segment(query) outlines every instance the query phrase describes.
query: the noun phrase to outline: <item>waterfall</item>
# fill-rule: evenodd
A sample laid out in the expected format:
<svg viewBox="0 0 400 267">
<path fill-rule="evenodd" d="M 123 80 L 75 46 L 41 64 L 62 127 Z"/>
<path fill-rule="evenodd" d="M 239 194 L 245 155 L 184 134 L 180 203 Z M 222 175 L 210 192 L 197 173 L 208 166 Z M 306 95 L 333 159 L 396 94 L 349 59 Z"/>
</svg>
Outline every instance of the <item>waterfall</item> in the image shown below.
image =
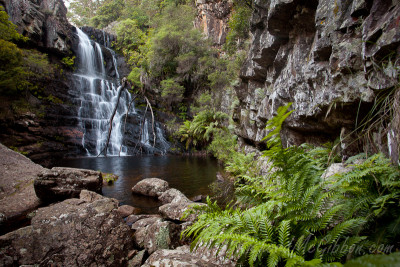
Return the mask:
<svg viewBox="0 0 400 267">
<path fill-rule="evenodd" d="M 141 143 L 147 146 L 151 146 L 150 143 L 149 139 L 149 135 L 148 122 L 146 118 L 144 121 L 141 137 Z"/>
<path fill-rule="evenodd" d="M 79 40 L 77 60 L 78 58 L 78 66 L 75 74 L 74 74 L 77 87 L 80 92 L 80 99 L 81 103 L 78 115 L 79 124 L 83 131 L 82 144 L 86 151 L 88 156 L 97 156 L 102 150 L 106 144 L 109 126 L 109 120 L 113 110 L 117 102 L 117 97 L 119 89 L 119 75 L 116 63 L 115 53 L 111 53 L 113 57 L 114 66 L 117 78 L 113 79 L 107 76 L 105 69 L 103 53 L 101 47 L 98 43 L 91 41 L 87 35 L 81 30 L 77 28 L 77 33 Z M 127 110 L 127 103 L 131 101 L 131 96 L 128 92 L 124 91 L 121 96 L 119 105 L 113 120 L 112 131 L 107 152 L 108 155 L 118 155 L 121 147 L 121 155 L 127 155 L 127 147 L 122 144 L 122 138 L 121 129 L 122 125 L 121 120 Z"/>
<path fill-rule="evenodd" d="M 156 136 L 158 137 L 160 145 L 160 148 L 159 148 L 162 152 L 164 154 L 168 152 L 168 151 L 171 146 L 169 142 L 165 139 L 164 134 L 161 128 L 157 125 L 156 128 Z"/>
<path fill-rule="evenodd" d="M 120 75 L 118 71 L 117 60 L 115 52 L 111 49 L 91 40 L 81 29 L 76 28 L 79 41 L 76 53 L 77 55 L 77 68 L 74 75 L 76 87 L 79 92 L 79 99 L 80 107 L 78 113 L 78 123 L 83 133 L 82 140 L 82 146 L 85 150 L 87 156 L 96 156 L 100 154 L 106 145 L 109 127 L 109 120 L 111 116 L 118 99 L 118 93 L 120 89 Z M 143 121 L 143 125 L 138 125 L 133 127 L 141 127 L 142 131 L 139 136 L 134 138 L 135 146 L 130 141 L 130 146 L 123 144 L 123 135 L 124 119 L 128 106 L 132 99 L 130 93 L 124 90 L 121 95 L 116 113 L 113 120 L 111 135 L 107 151 L 107 155 L 113 156 L 120 155 L 124 156 L 137 153 L 133 147 L 136 147 L 136 142 L 140 142 L 143 146 L 145 153 L 158 153 L 165 154 L 168 150 L 170 146 L 163 135 L 163 132 L 157 123 L 155 123 L 156 144 L 153 148 L 153 132 L 150 132 L 148 119 L 138 114 L 133 104 L 130 109 L 128 115 L 136 118 L 141 117 L 135 121 Z M 112 55 L 112 66 L 105 66 L 103 51 Z M 104 44 L 109 44 L 109 38 L 103 33 Z M 130 126 L 131 131 L 128 128 L 128 132 L 136 132 Z"/>
</svg>

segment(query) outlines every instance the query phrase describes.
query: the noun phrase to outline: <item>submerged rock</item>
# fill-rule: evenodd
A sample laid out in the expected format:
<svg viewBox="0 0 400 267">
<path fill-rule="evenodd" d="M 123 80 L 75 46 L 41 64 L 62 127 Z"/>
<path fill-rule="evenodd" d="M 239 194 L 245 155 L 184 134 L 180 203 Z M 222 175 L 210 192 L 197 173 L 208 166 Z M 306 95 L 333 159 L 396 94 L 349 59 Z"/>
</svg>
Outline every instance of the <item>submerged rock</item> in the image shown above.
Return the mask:
<svg viewBox="0 0 400 267">
<path fill-rule="evenodd" d="M 119 266 L 126 263 L 125 256 L 132 248 L 132 243 L 130 230 L 117 211 L 118 204 L 117 200 L 103 197 L 93 192 L 82 190 L 80 199 L 69 199 L 51 206 L 39 209 L 32 220 L 32 225 L 17 230 L 0 237 L 0 266 L 38 265 L 45 266 L 49 265 L 56 266 Z"/>
<path fill-rule="evenodd" d="M 158 178 L 147 178 L 139 182 L 132 188 L 132 192 L 137 194 L 146 195 L 144 196 L 158 197 L 162 195 L 162 193 L 163 193 L 169 189 L 169 185 L 168 182 Z"/>
<path fill-rule="evenodd" d="M 40 199 L 46 202 L 53 202 L 66 199 L 68 198 L 79 197 L 81 190 L 85 189 L 100 193 L 102 189 L 102 177 L 100 172 L 90 170 L 67 168 L 55 167 L 50 170 L 44 170 L 34 182 L 34 186 L 36 194 Z"/>
</svg>

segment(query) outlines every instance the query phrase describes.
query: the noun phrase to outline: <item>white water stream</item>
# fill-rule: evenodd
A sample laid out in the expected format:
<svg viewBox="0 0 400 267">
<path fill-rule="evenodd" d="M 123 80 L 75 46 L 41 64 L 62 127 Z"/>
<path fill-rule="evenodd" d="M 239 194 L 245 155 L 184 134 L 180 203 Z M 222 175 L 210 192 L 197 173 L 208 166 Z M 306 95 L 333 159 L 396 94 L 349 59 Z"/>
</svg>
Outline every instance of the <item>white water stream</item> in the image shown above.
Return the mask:
<svg viewBox="0 0 400 267">
<path fill-rule="evenodd" d="M 77 69 L 74 75 L 75 77 L 76 86 L 80 93 L 80 106 L 78 114 L 79 125 L 83 132 L 82 145 L 86 152 L 87 156 L 96 156 L 100 154 L 106 145 L 109 127 L 109 120 L 111 116 L 118 99 L 118 92 L 120 88 L 120 75 L 118 71 L 116 55 L 114 51 L 107 47 L 102 47 L 109 51 L 112 56 L 112 62 L 115 72 L 115 77 L 111 77 L 107 75 L 103 53 L 101 45 L 96 42 L 90 40 L 88 36 L 81 30 L 77 28 L 77 33 L 79 40 L 77 55 L 78 64 Z M 121 95 L 116 113 L 113 120 L 111 135 L 106 155 L 115 156 L 119 155 L 124 156 L 129 154 L 128 149 L 123 143 L 123 138 L 122 129 L 126 112 L 132 97 L 128 91 L 124 90 Z M 139 142 L 145 147 L 152 148 L 153 142 L 149 141 L 154 139 L 151 132 L 151 139 L 149 136 L 149 123 L 146 118 L 142 126 L 142 130 Z M 162 129 L 156 124 L 156 134 L 158 142 L 158 147 L 154 148 L 159 153 L 166 153 L 170 146 L 163 135 Z M 137 114 L 133 104 L 129 111 L 129 114 Z M 103 33 L 104 40 L 107 39 Z"/>
</svg>

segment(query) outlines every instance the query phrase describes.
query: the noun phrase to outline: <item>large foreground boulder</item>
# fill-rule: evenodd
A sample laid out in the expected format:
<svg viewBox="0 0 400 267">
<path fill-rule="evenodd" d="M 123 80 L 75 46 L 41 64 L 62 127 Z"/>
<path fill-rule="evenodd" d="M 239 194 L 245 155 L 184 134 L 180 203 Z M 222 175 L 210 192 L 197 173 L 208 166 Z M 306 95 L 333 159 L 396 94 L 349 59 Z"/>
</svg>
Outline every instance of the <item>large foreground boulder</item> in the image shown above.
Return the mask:
<svg viewBox="0 0 400 267">
<path fill-rule="evenodd" d="M 15 220 L 24 216 L 38 207 L 41 203 L 40 199 L 37 198 L 33 186 L 33 182 L 36 176 L 45 169 L 41 166 L 34 163 L 26 157 L 0 144 L 0 234 L 5 232 L 9 226 L 9 224 L 14 224 Z"/>
<path fill-rule="evenodd" d="M 93 192 L 83 190 L 80 195 L 80 199 L 69 199 L 45 208 L 40 208 L 32 220 L 31 225 L 9 233 L 0 237 L 0 266 L 38 265 L 43 266 L 120 266 L 126 263 L 126 255 L 132 246 L 131 232 L 117 211 L 118 205 L 118 200 L 103 197 Z"/>
<path fill-rule="evenodd" d="M 36 194 L 40 199 L 46 202 L 53 202 L 63 200 L 70 198 L 79 197 L 80 192 L 84 189 L 100 193 L 102 189 L 102 177 L 101 172 L 89 170 L 69 168 L 55 167 L 50 170 L 47 169 L 42 172 L 35 181 L 34 186 Z"/>
<path fill-rule="evenodd" d="M 169 185 L 168 182 L 158 178 L 147 178 L 139 182 L 132 188 L 132 192 L 137 194 L 146 195 L 144 196 L 158 197 L 162 195 L 163 193 L 169 189 Z"/>
</svg>

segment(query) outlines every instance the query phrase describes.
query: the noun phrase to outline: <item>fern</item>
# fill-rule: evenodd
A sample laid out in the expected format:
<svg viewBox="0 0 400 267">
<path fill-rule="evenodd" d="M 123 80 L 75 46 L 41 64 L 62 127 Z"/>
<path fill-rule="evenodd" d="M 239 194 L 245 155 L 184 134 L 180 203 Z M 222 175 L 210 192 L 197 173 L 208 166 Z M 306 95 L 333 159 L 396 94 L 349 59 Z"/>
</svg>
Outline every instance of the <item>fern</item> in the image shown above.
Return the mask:
<svg viewBox="0 0 400 267">
<path fill-rule="evenodd" d="M 305 145 L 300 147 L 284 147 L 280 138 L 280 132 L 283 122 L 291 113 L 289 105 L 278 109 L 277 116 L 267 122 L 267 149 L 264 153 L 270 163 L 268 175 L 263 176 L 251 171 L 250 163 L 238 167 L 240 161 L 231 160 L 227 169 L 235 170 L 239 179 L 236 185 L 237 205 L 229 205 L 222 209 L 214 202 L 208 201 L 207 206 L 197 210 L 201 212 L 196 222 L 184 231 L 184 235 L 193 237 L 192 248 L 201 246 L 214 247 L 228 246 L 228 256 L 234 256 L 241 263 L 253 266 L 278 266 L 284 264 L 288 266 L 309 266 L 340 261 L 352 256 L 350 248 L 355 245 L 366 248 L 374 242 L 396 240 L 400 235 L 400 223 L 398 205 L 400 196 L 399 169 L 394 167 L 381 155 L 374 155 L 368 158 L 363 155 L 351 158 L 347 162 L 349 171 L 333 176 L 327 181 L 321 178 L 328 165 L 328 161 L 332 159 L 330 150 L 326 148 L 314 148 Z M 389 226 L 388 230 L 380 231 L 376 222 Z M 236 160 L 242 157 L 235 154 Z M 243 155 L 243 159 L 251 159 Z"/>
</svg>

